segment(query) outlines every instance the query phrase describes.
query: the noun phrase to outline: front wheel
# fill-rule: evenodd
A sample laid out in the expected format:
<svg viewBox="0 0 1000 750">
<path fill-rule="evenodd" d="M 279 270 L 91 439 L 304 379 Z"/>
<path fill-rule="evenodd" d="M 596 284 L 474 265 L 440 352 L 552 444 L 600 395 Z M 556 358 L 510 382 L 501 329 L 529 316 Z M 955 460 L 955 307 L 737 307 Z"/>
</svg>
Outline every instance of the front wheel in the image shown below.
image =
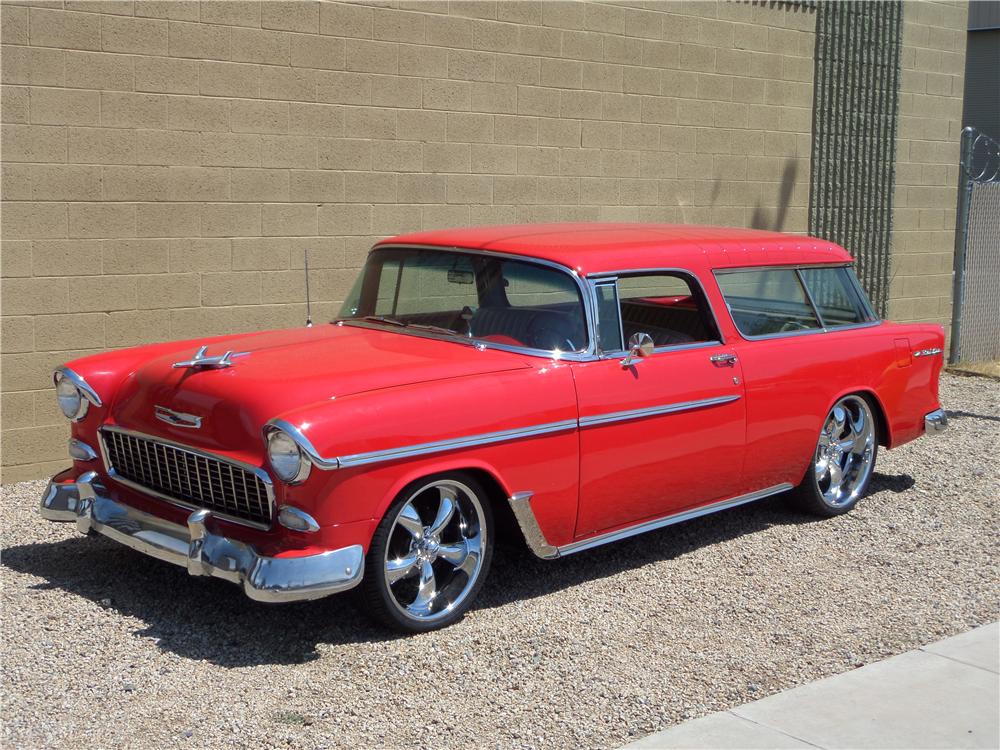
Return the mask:
<svg viewBox="0 0 1000 750">
<path fill-rule="evenodd" d="M 487 495 L 478 482 L 464 473 L 452 473 L 410 484 L 395 500 L 375 531 L 366 559 L 362 593 L 369 612 L 386 625 L 407 632 L 423 632 L 447 626 L 461 618 L 471 606 L 488 573 L 493 551 L 493 517 Z"/>
<path fill-rule="evenodd" d="M 814 514 L 829 517 L 849 512 L 867 491 L 873 471 L 878 450 L 875 420 L 870 406 L 864 398 L 851 394 L 839 400 L 830 411 L 823 424 L 812 462 L 803 480 L 795 491 L 795 497 L 802 509 Z"/>
</svg>

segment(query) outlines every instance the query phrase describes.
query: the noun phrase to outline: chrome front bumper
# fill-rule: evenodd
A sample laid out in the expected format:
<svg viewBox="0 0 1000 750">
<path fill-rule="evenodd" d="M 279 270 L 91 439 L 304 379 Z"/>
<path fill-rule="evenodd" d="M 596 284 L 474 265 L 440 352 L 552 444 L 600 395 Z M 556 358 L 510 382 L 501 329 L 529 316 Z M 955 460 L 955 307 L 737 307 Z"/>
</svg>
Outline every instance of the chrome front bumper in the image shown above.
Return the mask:
<svg viewBox="0 0 1000 750">
<path fill-rule="evenodd" d="M 185 528 L 117 502 L 103 495 L 104 488 L 96 483 L 97 473 L 89 472 L 78 478 L 77 482 L 64 484 L 50 482 L 41 500 L 40 513 L 44 518 L 54 521 L 75 522 L 81 533 L 96 532 L 145 554 L 186 568 L 191 575 L 219 577 L 241 586 L 248 597 L 261 602 L 284 602 L 316 599 L 351 588 L 360 583 L 363 573 L 363 547 L 356 545 L 306 556 L 282 558 L 260 556 L 251 545 L 211 533 L 205 528 L 211 513 L 201 509 L 190 514 Z"/>
<path fill-rule="evenodd" d="M 925 434 L 932 435 L 945 431 L 948 426 L 948 420 L 946 412 L 941 408 L 931 412 L 925 416 Z"/>
</svg>

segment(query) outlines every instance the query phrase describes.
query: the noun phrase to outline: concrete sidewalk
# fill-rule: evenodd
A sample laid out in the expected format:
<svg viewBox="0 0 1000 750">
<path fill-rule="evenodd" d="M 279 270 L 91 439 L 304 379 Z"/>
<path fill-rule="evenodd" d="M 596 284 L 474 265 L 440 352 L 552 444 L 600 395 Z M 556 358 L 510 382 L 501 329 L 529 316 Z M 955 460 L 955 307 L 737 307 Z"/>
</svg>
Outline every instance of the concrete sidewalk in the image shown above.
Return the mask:
<svg viewBox="0 0 1000 750">
<path fill-rule="evenodd" d="M 798 687 L 743 706 L 680 724 L 629 745 L 628 750 L 663 748 L 981 748 L 993 750 L 1000 747 L 1000 648 L 1000 623 L 996 623 L 848 672 Z"/>
</svg>

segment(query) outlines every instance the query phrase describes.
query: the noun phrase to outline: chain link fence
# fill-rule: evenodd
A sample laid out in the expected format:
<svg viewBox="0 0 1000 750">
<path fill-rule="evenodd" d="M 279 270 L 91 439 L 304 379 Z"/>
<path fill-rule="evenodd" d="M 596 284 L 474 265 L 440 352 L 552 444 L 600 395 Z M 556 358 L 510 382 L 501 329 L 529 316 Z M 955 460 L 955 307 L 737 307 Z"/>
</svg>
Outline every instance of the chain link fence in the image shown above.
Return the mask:
<svg viewBox="0 0 1000 750">
<path fill-rule="evenodd" d="M 983 362 L 1000 360 L 1000 143 L 970 127 L 964 129 L 962 135 L 961 188 L 956 239 L 954 305 L 950 358 L 951 362 Z"/>
</svg>

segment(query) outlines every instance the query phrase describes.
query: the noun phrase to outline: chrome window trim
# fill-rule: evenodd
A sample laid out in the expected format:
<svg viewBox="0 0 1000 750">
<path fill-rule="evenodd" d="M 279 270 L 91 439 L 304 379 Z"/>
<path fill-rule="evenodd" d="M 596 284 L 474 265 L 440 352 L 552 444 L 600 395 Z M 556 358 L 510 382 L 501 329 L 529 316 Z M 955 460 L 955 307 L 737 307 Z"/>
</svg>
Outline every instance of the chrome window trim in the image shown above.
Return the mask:
<svg viewBox="0 0 1000 750">
<path fill-rule="evenodd" d="M 875 327 L 882 325 L 884 321 L 875 314 L 867 300 L 867 296 L 863 292 L 855 275 L 851 274 L 852 283 L 860 301 L 870 316 L 870 320 L 860 323 L 826 326 L 822 326 L 822 319 L 815 307 L 810 293 L 799 272 L 802 270 L 824 268 L 844 268 L 853 269 L 853 263 L 833 263 L 811 264 L 794 263 L 792 264 L 777 264 L 758 266 L 743 266 L 712 269 L 713 276 L 744 271 L 775 270 L 794 270 L 821 324 L 820 328 L 796 331 L 757 335 L 746 334 L 741 331 L 732 315 L 732 311 L 720 286 L 719 291 L 725 303 L 733 326 L 744 340 L 755 341 L 785 338 Z"/>
<path fill-rule="evenodd" d="M 654 348 L 654 353 L 677 350 L 684 348 L 699 348 L 704 345 L 724 345 L 726 341 L 715 310 L 708 296 L 704 285 L 696 273 L 688 269 L 673 267 L 664 267 L 660 268 L 634 268 L 590 274 L 586 277 L 591 283 L 591 290 L 598 282 L 613 278 L 616 284 L 616 296 L 619 300 L 619 319 L 621 319 L 620 312 L 620 299 L 617 289 L 617 281 L 621 276 L 638 275 L 672 274 L 681 275 L 692 281 L 702 294 L 719 338 L 711 341 L 660 347 Z M 617 357 L 628 351 L 624 349 L 614 353 L 605 353 L 606 358 Z M 623 345 L 624 347 L 624 336 L 622 332 Z"/>
<path fill-rule="evenodd" d="M 721 342 L 713 340 L 714 341 L 686 343 L 654 347 L 652 356 L 663 353 L 702 349 L 704 349 L 722 346 Z M 628 350 L 624 349 L 616 352 L 602 352 L 600 358 L 603 359 L 619 359 L 628 354 Z"/>
<path fill-rule="evenodd" d="M 781 483 L 763 489 L 656 518 L 639 522 L 618 530 L 611 531 L 556 547 L 549 543 L 539 526 L 531 504 L 532 492 L 520 492 L 513 495 L 508 500 L 529 548 L 539 558 L 552 559 L 580 552 L 637 535 L 735 507 L 792 489 L 791 483 Z"/>
<path fill-rule="evenodd" d="M 617 285 L 617 276 L 593 280 L 589 278 L 587 280 L 590 294 L 593 295 L 595 336 L 597 356 L 603 359 L 610 357 L 610 352 L 601 348 L 600 343 L 600 308 L 598 294 L 598 287 L 605 286 L 611 286 L 614 291 L 615 306 L 618 311 L 618 322 L 619 340 L 624 344 L 624 337 L 620 306 L 620 300 Z"/>
<path fill-rule="evenodd" d="M 407 249 L 430 250 L 448 253 L 491 257 L 548 267 L 568 274 L 576 283 L 584 309 L 584 326 L 588 339 L 586 349 L 574 352 L 564 352 L 503 344 L 474 338 L 464 341 L 460 333 L 451 336 L 430 331 L 410 330 L 396 326 L 386 326 L 368 321 L 345 318 L 334 319 L 339 324 L 366 327 L 414 336 L 471 345 L 481 349 L 491 349 L 556 360 L 587 361 L 596 358 L 595 315 L 589 286 L 575 269 L 553 261 L 512 253 L 471 248 L 425 244 L 388 243 L 376 245 L 369 251 L 369 255 L 384 249 Z"/>
<path fill-rule="evenodd" d="M 237 524 L 263 530 L 272 528 L 275 515 L 275 499 L 273 483 L 269 475 L 263 468 L 213 453 L 201 450 L 169 439 L 132 430 L 115 425 L 102 425 L 98 431 L 102 462 L 109 477 L 120 484 L 135 490 L 139 493 L 161 499 L 175 506 L 191 510 L 209 510 L 212 516 Z M 118 474 L 111 465 L 105 438 L 105 432 L 115 432 L 134 437 L 161 443 L 178 450 L 231 465 L 255 474 L 265 486 L 272 523 L 262 524 L 226 514 L 214 509 L 208 509 L 164 494 L 127 479 Z"/>
<path fill-rule="evenodd" d="M 659 406 L 614 412 L 579 418 L 579 426 L 583 428 L 592 426 L 637 419 L 692 410 L 729 403 L 740 399 L 742 395 L 732 395 L 668 404 Z"/>
<path fill-rule="evenodd" d="M 339 326 L 348 326 L 388 332 L 404 333 L 411 336 L 439 341 L 449 342 L 472 347 L 481 350 L 489 349 L 537 357 L 542 357 L 554 361 L 590 361 L 594 359 L 593 355 L 577 352 L 563 352 L 556 350 L 539 350 L 494 342 L 490 342 L 474 338 L 463 338 L 459 333 L 454 336 L 422 330 L 408 330 L 404 328 L 390 325 L 384 325 L 377 322 L 358 319 L 336 319 L 335 324 Z"/>
<path fill-rule="evenodd" d="M 584 428 L 595 425 L 679 412 L 727 403 L 739 399 L 739 394 L 695 401 L 677 402 L 657 406 L 538 424 L 530 426 L 404 446 L 393 448 L 332 457 L 323 457 L 302 431 L 284 419 L 272 419 L 265 425 L 264 432 L 275 428 L 283 430 L 295 441 L 316 467 L 322 470 L 331 470 L 356 467 L 462 449 Z"/>
<path fill-rule="evenodd" d="M 808 302 L 821 329 L 826 329 L 827 326 L 812 293 L 807 284 L 803 276 L 801 267 L 795 267 L 795 274 Z"/>
</svg>

